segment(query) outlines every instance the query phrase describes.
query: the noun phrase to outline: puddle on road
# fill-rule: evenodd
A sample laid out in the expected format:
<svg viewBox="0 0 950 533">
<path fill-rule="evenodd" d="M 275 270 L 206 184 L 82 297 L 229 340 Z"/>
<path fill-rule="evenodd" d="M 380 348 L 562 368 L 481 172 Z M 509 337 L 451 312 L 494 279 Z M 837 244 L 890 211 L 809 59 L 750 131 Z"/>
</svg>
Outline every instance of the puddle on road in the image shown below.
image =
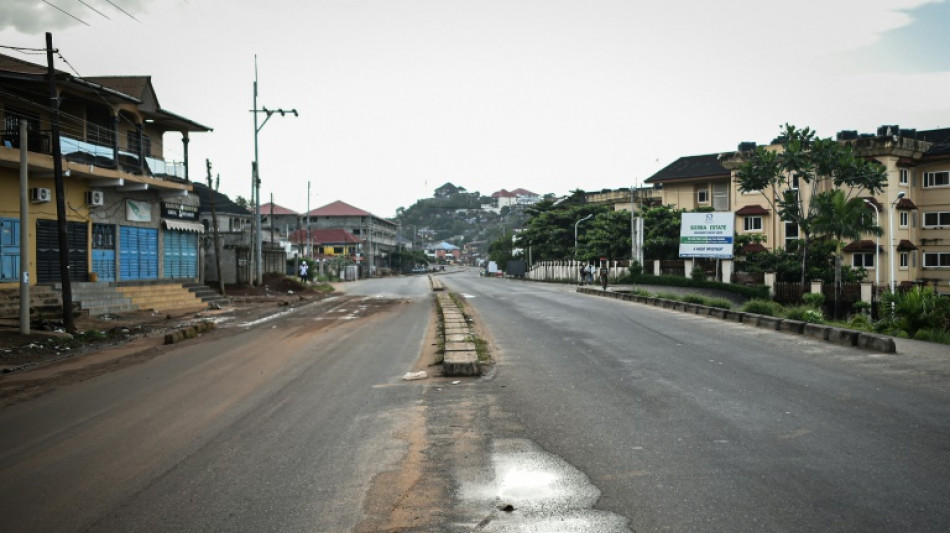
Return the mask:
<svg viewBox="0 0 950 533">
<path fill-rule="evenodd" d="M 493 471 L 487 480 L 468 479 L 461 482 L 460 498 L 467 509 L 480 510 L 486 514 L 475 518 L 478 523 L 476 531 L 522 533 L 615 533 L 630 533 L 626 518 L 612 513 L 592 509 L 601 493 L 584 474 L 557 456 L 547 453 L 531 441 L 524 439 L 501 439 L 493 442 L 491 456 Z"/>
</svg>

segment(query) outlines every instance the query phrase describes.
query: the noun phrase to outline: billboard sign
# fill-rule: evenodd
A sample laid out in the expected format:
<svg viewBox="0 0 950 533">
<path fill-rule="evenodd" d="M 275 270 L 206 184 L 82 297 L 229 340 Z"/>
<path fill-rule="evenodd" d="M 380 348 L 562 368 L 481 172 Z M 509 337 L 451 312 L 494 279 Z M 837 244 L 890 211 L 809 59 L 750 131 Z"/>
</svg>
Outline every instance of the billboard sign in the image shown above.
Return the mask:
<svg viewBox="0 0 950 533">
<path fill-rule="evenodd" d="M 682 213 L 679 252 L 679 258 L 700 258 L 733 259 L 734 223 L 734 212 L 707 212 L 705 213 Z"/>
</svg>

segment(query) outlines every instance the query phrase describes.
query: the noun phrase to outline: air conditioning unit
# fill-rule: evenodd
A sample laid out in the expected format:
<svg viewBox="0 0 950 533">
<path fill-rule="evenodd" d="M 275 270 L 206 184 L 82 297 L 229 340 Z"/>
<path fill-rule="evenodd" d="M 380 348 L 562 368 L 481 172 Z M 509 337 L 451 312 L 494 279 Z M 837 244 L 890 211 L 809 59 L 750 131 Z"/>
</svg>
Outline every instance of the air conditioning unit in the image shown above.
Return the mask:
<svg viewBox="0 0 950 533">
<path fill-rule="evenodd" d="M 31 188 L 31 201 L 35 203 L 43 203 L 51 201 L 51 190 L 47 188 Z"/>
<path fill-rule="evenodd" d="M 91 190 L 86 192 L 86 202 L 88 206 L 104 206 L 104 195 L 103 191 L 97 190 Z"/>
</svg>

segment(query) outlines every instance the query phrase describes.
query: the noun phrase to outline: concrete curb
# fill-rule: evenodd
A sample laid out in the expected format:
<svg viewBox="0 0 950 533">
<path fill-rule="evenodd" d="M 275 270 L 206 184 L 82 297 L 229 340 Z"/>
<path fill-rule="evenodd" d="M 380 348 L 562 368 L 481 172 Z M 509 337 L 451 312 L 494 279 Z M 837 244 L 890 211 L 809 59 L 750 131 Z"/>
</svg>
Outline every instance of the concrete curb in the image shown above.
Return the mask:
<svg viewBox="0 0 950 533">
<path fill-rule="evenodd" d="M 829 343 L 883 353 L 896 353 L 895 339 L 889 336 L 819 324 L 815 324 L 769 316 L 740 312 L 652 297 L 648 297 L 605 291 L 598 289 L 580 287 L 575 290 L 583 294 L 611 297 L 628 301 L 720 319 L 778 332 L 802 335 Z"/>
<path fill-rule="evenodd" d="M 164 337 L 164 344 L 174 344 L 189 339 L 194 338 L 203 333 L 216 328 L 216 324 L 211 321 L 202 321 L 193 325 L 170 332 L 166 333 Z"/>
<path fill-rule="evenodd" d="M 450 295 L 441 291 L 436 297 L 442 311 L 442 315 L 440 327 L 444 349 L 442 368 L 443 376 L 481 376 L 481 367 L 478 357 L 476 344 L 473 342 L 474 334 L 471 327 L 464 314 Z M 433 283 L 433 290 L 444 290 L 444 286 L 440 289 L 436 289 Z"/>
</svg>

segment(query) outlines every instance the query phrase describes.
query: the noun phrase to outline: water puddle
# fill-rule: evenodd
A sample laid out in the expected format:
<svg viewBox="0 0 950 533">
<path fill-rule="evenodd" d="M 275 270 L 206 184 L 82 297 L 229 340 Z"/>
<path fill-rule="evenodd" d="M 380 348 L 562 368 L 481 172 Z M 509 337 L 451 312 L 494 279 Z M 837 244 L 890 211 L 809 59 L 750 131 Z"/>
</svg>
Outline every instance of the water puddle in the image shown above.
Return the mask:
<svg viewBox="0 0 950 533">
<path fill-rule="evenodd" d="M 476 519 L 476 531 L 516 533 L 631 533 L 627 526 L 627 519 L 612 513 L 592 509 L 601 493 L 590 481 L 587 476 L 557 456 L 547 453 L 531 441 L 524 439 L 500 439 L 493 442 L 491 454 L 492 473 L 483 480 L 462 480 L 460 497 L 465 507 L 485 513 Z"/>
</svg>

